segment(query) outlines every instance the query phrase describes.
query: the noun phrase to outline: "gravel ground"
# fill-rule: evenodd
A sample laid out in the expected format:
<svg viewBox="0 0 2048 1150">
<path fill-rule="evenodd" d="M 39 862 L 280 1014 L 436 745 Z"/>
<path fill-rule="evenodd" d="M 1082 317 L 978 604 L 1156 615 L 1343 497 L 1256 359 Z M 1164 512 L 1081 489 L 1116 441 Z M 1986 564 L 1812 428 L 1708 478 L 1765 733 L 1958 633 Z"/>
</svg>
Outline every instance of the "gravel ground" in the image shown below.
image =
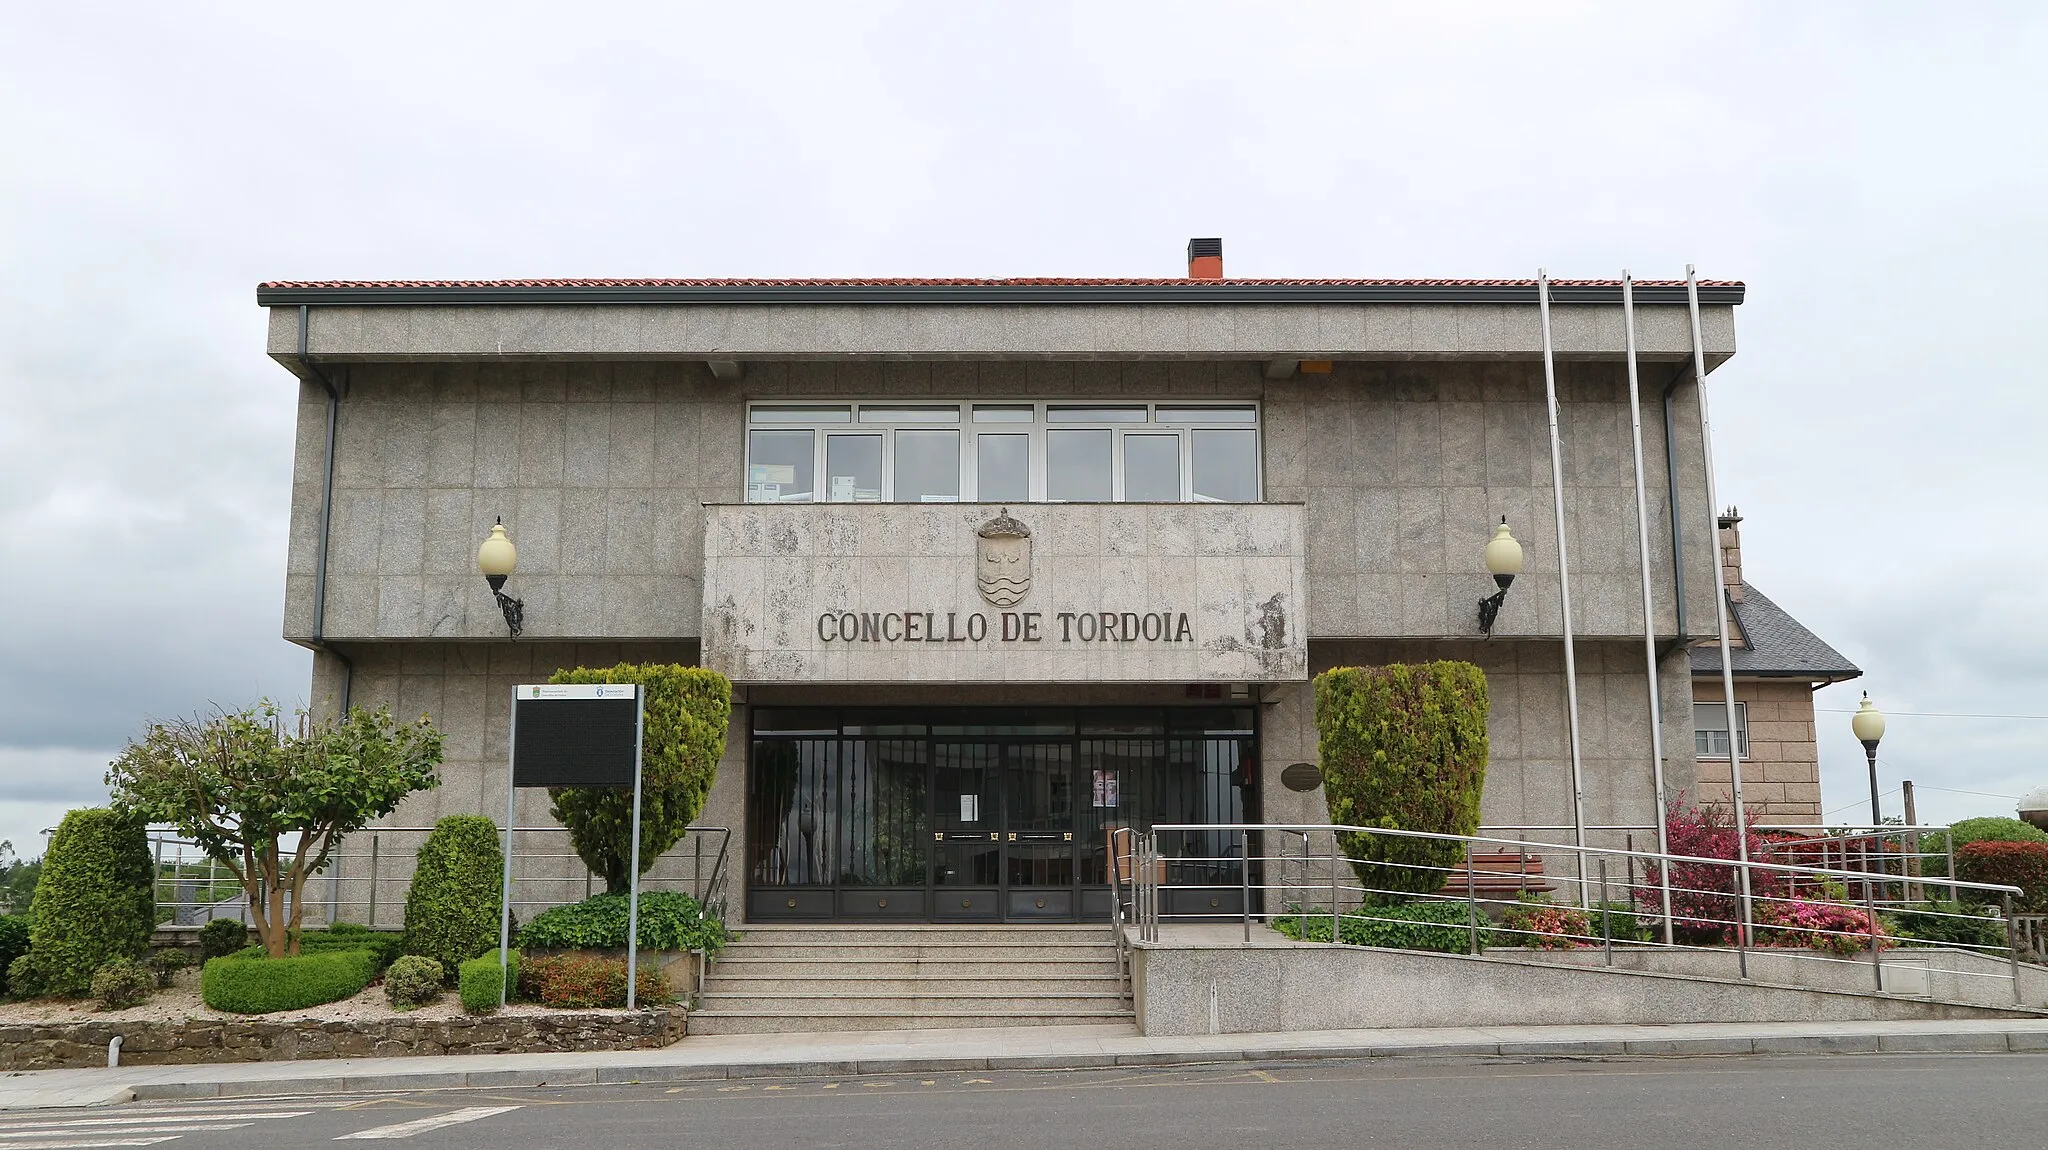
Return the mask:
<svg viewBox="0 0 2048 1150">
<path fill-rule="evenodd" d="M 436 1003 L 401 1013 L 386 1001 L 381 984 L 374 984 L 351 998 L 303 1010 L 254 1015 L 234 1014 L 211 1010 L 200 999 L 198 971 L 181 973 L 173 988 L 155 991 L 147 1002 L 132 1008 L 102 1012 L 92 1000 L 66 1001 L 47 1000 L 0 1002 L 0 1024 L 42 1024 L 95 1021 L 170 1021 L 190 1019 L 261 1019 L 267 1021 L 357 1021 L 405 1017 L 428 1020 L 454 1018 L 465 1014 L 452 988 Z M 590 1010 L 562 1012 L 535 1004 L 509 1004 L 502 1013 L 509 1016 L 526 1015 L 627 1013 Z"/>
</svg>

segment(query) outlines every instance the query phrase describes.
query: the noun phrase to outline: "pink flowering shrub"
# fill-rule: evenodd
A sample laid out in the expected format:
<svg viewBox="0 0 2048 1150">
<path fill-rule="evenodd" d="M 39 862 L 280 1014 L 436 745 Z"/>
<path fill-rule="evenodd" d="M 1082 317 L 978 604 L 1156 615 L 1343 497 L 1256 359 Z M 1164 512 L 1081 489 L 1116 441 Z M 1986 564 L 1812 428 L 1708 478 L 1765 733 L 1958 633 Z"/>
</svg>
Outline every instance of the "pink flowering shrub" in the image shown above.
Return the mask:
<svg viewBox="0 0 2048 1150">
<path fill-rule="evenodd" d="M 1740 914 L 1736 866 L 1681 862 L 1671 865 L 1673 927 L 1679 941 L 1697 945 L 1723 945 L 1735 943 Z M 1739 841 L 1729 811 L 1718 807 L 1703 809 L 1686 805 L 1682 793 L 1667 810 L 1667 836 L 1670 854 L 1736 861 Z M 1787 893 L 1783 876 L 1766 870 L 1751 870 L 1751 895 L 1758 915 L 1768 900 L 1782 899 Z M 1640 906 L 1661 905 L 1661 867 L 1646 863 L 1635 897 Z M 1771 841 L 1752 829 L 1759 815 L 1751 813 L 1745 827 L 1749 859 L 1754 862 L 1770 861 Z"/>
<path fill-rule="evenodd" d="M 1537 901 L 1524 901 L 1502 911 L 1501 922 L 1503 927 L 1516 933 L 1504 936 L 1504 945 L 1521 945 L 1545 949 L 1574 949 L 1586 944 L 1593 932 L 1587 913 L 1580 908 Z"/>
<path fill-rule="evenodd" d="M 1758 943 L 1763 946 L 1813 949 L 1844 956 L 1869 952 L 1873 933 L 1881 950 L 1892 944 L 1867 910 L 1830 903 L 1796 899 L 1786 902 L 1758 902 L 1755 908 L 1759 926 Z"/>
</svg>

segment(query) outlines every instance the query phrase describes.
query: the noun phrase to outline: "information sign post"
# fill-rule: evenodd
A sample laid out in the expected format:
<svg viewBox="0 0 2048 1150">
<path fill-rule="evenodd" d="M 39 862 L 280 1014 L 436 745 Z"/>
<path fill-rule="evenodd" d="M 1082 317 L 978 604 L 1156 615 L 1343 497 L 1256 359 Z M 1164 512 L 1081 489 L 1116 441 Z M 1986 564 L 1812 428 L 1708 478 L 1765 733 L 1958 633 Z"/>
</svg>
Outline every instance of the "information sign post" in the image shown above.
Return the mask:
<svg viewBox="0 0 2048 1150">
<path fill-rule="evenodd" d="M 643 692 L 634 684 L 542 684 L 516 686 L 512 703 L 508 741 L 509 772 L 501 908 L 501 969 L 509 966 L 514 832 L 516 828 L 516 794 L 520 788 L 571 787 L 631 787 L 632 798 L 626 998 L 629 1010 L 637 1005 L 637 938 L 645 702 Z M 501 1006 L 512 988 L 501 985 Z"/>
</svg>

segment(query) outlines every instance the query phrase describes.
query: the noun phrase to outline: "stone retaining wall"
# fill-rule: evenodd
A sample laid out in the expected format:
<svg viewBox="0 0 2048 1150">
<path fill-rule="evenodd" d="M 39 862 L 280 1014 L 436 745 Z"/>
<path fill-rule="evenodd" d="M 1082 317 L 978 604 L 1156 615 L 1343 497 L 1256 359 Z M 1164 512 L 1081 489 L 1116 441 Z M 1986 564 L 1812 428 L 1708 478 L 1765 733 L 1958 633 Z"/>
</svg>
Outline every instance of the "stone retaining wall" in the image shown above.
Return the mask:
<svg viewBox="0 0 2048 1150">
<path fill-rule="evenodd" d="M 390 1056 L 642 1049 L 665 1047 L 686 1034 L 686 1011 L 659 1009 L 632 1013 L 615 1012 L 417 1020 L 333 1021 L 189 1020 L 0 1025 L 0 1071 L 105 1066 L 108 1043 L 117 1035 L 123 1039 L 122 1065 L 162 1065 Z"/>
</svg>

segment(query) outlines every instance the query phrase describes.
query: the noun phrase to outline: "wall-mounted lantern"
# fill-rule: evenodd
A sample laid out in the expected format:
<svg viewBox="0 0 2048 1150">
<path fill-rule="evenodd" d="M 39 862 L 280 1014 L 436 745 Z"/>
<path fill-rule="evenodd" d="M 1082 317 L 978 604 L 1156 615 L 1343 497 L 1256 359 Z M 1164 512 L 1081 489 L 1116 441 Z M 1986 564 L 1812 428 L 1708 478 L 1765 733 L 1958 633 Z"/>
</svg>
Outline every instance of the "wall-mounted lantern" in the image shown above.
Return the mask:
<svg viewBox="0 0 2048 1150">
<path fill-rule="evenodd" d="M 1510 585 L 1523 568 L 1523 549 L 1512 535 L 1504 515 L 1484 549 L 1484 561 L 1498 588 L 1495 594 L 1478 601 L 1478 616 L 1480 629 L 1489 637 Z"/>
<path fill-rule="evenodd" d="M 499 518 L 491 529 L 490 534 L 478 549 L 478 564 L 500 607 L 512 638 L 519 638 L 523 629 L 523 601 L 508 595 L 502 589 L 516 567 L 516 550 Z"/>
</svg>

